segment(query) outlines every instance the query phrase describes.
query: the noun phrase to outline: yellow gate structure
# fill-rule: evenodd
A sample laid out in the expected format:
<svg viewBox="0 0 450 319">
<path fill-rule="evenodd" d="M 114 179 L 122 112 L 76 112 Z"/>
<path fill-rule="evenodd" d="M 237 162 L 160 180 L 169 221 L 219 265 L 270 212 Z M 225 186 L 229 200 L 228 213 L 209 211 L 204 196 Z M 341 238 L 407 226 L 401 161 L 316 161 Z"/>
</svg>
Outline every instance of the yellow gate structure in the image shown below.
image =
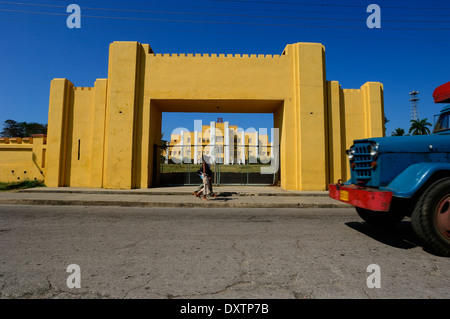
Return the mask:
<svg viewBox="0 0 450 319">
<path fill-rule="evenodd" d="M 345 151 L 356 138 L 384 136 L 383 85 L 377 82 L 367 82 L 359 89 L 342 89 L 338 82 L 326 80 L 325 47 L 318 43 L 297 43 L 287 45 L 281 55 L 209 54 L 155 54 L 149 45 L 136 42 L 114 42 L 110 45 L 109 56 L 108 79 L 96 79 L 94 87 L 76 87 L 67 79 L 58 78 L 51 81 L 46 151 L 45 184 L 50 187 L 61 187 L 65 186 L 122 189 L 146 188 L 156 184 L 158 177 L 153 168 L 159 164 L 160 156 L 155 156 L 152 146 L 161 144 L 161 121 L 163 112 L 252 113 L 273 113 L 274 128 L 279 129 L 279 174 L 281 187 L 287 190 L 326 190 L 329 182 L 348 178 L 349 172 Z M 12 163 L 1 163 L 0 180 L 9 180 Z M 0 153 L 13 146 L 0 141 Z"/>
</svg>

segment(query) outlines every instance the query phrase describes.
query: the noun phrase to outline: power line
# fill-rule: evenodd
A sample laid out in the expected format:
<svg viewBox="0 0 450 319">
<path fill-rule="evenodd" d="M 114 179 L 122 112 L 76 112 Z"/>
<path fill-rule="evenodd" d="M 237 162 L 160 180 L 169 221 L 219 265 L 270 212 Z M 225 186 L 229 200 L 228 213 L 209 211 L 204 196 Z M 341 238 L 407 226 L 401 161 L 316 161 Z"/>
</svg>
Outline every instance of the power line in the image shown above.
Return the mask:
<svg viewBox="0 0 450 319">
<path fill-rule="evenodd" d="M 83 15 L 83 17 L 88 18 L 98 18 L 105 19 L 126 20 L 148 21 L 163 22 L 193 23 L 214 24 L 244 25 L 251 26 L 263 26 L 286 27 L 313 28 L 358 29 L 368 29 L 364 26 L 334 26 L 312 25 L 284 24 L 267 23 L 245 22 L 219 21 L 191 20 L 187 20 L 147 18 L 127 17 L 96 16 L 90 15 Z M 23 13 L 32 14 L 47 15 L 68 16 L 64 13 L 41 12 L 20 10 L 6 9 L 0 9 L 0 11 L 6 12 Z M 450 28 L 419 28 L 389 27 L 382 29 L 389 30 L 405 30 L 428 31 L 449 31 Z"/>
<path fill-rule="evenodd" d="M 290 36 L 284 32 L 278 32 L 270 31 L 263 34 L 244 30 L 245 31 L 211 31 L 207 29 L 194 30 L 190 29 L 173 29 L 157 27 L 156 28 L 152 27 L 150 31 L 181 33 L 179 32 L 196 33 L 216 34 L 240 35 L 245 34 L 255 36 L 262 36 L 266 37 L 271 36 L 275 37 L 286 36 Z M 306 38 L 313 37 L 323 39 L 367 40 L 368 41 L 405 41 L 409 42 L 413 41 L 420 42 L 428 42 L 436 43 L 443 42 L 447 43 L 449 40 L 440 39 L 442 40 L 437 39 L 397 38 L 364 37 L 330 35 L 304 34 L 301 35 Z M 38 23 L 60 25 L 60 22 L 45 20 L 47 21 L 24 19 L 4 18 L 0 16 L 0 20 L 28 23 Z M 107 29 L 110 29 L 115 26 L 110 26 L 102 24 L 93 24 L 88 27 Z M 142 27 L 128 25 L 124 27 L 120 26 L 121 29 L 125 28 L 142 30 Z"/>
<path fill-rule="evenodd" d="M 282 2 L 255 0 L 208 0 L 214 2 L 224 2 L 247 3 L 271 4 L 282 5 L 306 6 L 332 7 L 341 7 L 352 8 L 350 7 L 359 8 L 365 8 L 368 6 L 360 5 L 336 4 L 312 3 L 290 2 Z M 400 7 L 386 6 L 382 6 L 383 8 L 392 9 L 403 9 L 426 10 L 450 10 L 450 7 L 433 7 L 435 8 L 429 7 Z"/>
<path fill-rule="evenodd" d="M 232 14 L 216 13 L 190 12 L 168 11 L 142 10 L 125 9 L 105 8 L 83 7 L 83 10 L 111 11 L 119 12 L 142 13 L 167 14 L 188 15 L 195 15 L 229 17 L 252 18 L 261 18 L 284 19 L 311 20 L 339 21 L 344 21 L 365 22 L 367 19 L 343 18 L 310 17 L 281 16 L 253 15 Z M 412 20 L 395 20 L 383 19 L 383 22 L 404 23 L 450 23 L 450 21 L 434 21 Z M 66 8 L 66 6 L 43 4 L 20 3 L 4 1 L 0 1 L 1 4 L 9 4 L 31 6 L 45 7 L 58 8 Z"/>
<path fill-rule="evenodd" d="M 214 10 L 221 9 L 226 10 L 230 10 L 259 11 L 281 12 L 300 13 L 329 14 L 336 15 L 336 12 L 310 11 L 299 11 L 290 9 L 288 10 L 278 10 L 273 8 L 267 9 L 263 9 L 253 8 L 249 9 L 243 8 L 231 8 L 219 7 L 195 6 L 189 5 L 189 8 L 214 9 Z M 63 6 L 49 5 L 29 4 L 27 3 L 11 2 L 2 1 L 2 3 L 8 4 L 25 5 L 47 6 L 61 7 Z M 448 17 L 448 14 L 444 14 L 440 15 L 438 14 L 428 15 L 421 13 L 420 15 L 408 14 L 408 16 L 435 17 Z M 96 9 L 124 11 L 149 12 L 153 11 L 137 10 L 118 9 L 104 8 L 86 8 L 89 9 Z M 77 0 L 77 3 L 92 3 L 111 4 L 110 2 L 96 1 L 89 1 Z M 353 15 L 357 12 L 339 12 L 339 14 L 351 14 Z M 63 2 L 69 2 L 66 0 L 50 0 L 48 1 Z M 383 16 L 393 16 L 393 14 L 383 12 Z M 165 3 L 163 4 L 158 4 L 156 5 L 171 6 L 175 6 Z M 119 5 L 124 5 L 124 3 L 115 2 L 112 4 Z M 145 6 L 145 4 L 136 4 L 136 3 L 132 5 L 139 6 Z M 418 22 L 416 21 L 398 21 L 401 22 Z M 449 22 L 447 21 L 431 21 L 434 22 Z M 364 7 L 362 6 L 354 6 L 357 8 Z M 395 14 L 396 17 L 400 14 Z M 394 22 L 393 19 L 389 21 Z M 127 6 L 129 3 L 126 3 Z"/>
</svg>

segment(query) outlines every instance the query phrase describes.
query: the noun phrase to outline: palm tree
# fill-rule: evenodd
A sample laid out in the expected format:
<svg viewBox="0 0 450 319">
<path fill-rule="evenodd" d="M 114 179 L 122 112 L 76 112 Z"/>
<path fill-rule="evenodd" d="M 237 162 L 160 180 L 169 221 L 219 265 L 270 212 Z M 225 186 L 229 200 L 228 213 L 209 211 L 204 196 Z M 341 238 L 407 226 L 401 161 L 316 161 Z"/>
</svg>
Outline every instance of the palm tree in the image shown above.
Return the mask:
<svg viewBox="0 0 450 319">
<path fill-rule="evenodd" d="M 169 143 L 168 141 L 163 139 L 164 135 L 164 133 L 161 133 L 161 149 L 163 150 L 167 149 L 168 145 L 169 147 Z"/>
<path fill-rule="evenodd" d="M 404 129 L 400 128 L 398 128 L 394 131 L 396 132 L 392 132 L 391 135 L 392 136 L 404 136 L 405 132 Z"/>
<path fill-rule="evenodd" d="M 169 146 L 169 142 L 168 141 L 163 139 L 164 135 L 164 133 L 162 133 L 161 136 L 161 143 L 159 147 L 160 147 L 161 155 L 161 162 L 164 163 L 167 156 L 167 158 L 168 158 L 167 154 Z"/>
<path fill-rule="evenodd" d="M 430 129 L 426 126 L 432 126 L 432 124 L 428 122 L 427 123 L 427 118 L 426 118 L 422 120 L 419 119 L 415 120 L 411 120 L 411 126 L 409 132 L 410 133 L 412 133 L 412 135 L 426 135 L 430 134 Z"/>
<path fill-rule="evenodd" d="M 384 133 L 386 136 L 386 125 L 389 121 L 390 122 L 386 116 L 385 114 L 384 116 Z"/>
</svg>

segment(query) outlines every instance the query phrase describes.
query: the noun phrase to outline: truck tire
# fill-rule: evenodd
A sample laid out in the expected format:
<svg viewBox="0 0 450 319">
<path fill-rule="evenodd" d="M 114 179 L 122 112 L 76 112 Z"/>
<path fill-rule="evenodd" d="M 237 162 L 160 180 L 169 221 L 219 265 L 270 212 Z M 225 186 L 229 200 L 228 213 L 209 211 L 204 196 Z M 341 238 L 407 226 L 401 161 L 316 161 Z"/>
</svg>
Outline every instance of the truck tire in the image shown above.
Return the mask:
<svg viewBox="0 0 450 319">
<path fill-rule="evenodd" d="M 418 237 L 423 241 L 424 246 L 433 252 L 439 255 L 450 257 L 450 178 L 444 178 L 431 185 L 420 197 L 411 217 L 411 221 L 413 229 Z"/>
<path fill-rule="evenodd" d="M 373 211 L 358 207 L 355 207 L 358 214 L 364 221 L 373 226 L 378 227 L 389 227 L 393 226 L 403 220 L 404 217 L 408 215 L 408 210 L 409 204 L 401 204 L 399 199 L 393 198 L 391 205 L 390 210 L 386 212 L 380 211 Z"/>
</svg>

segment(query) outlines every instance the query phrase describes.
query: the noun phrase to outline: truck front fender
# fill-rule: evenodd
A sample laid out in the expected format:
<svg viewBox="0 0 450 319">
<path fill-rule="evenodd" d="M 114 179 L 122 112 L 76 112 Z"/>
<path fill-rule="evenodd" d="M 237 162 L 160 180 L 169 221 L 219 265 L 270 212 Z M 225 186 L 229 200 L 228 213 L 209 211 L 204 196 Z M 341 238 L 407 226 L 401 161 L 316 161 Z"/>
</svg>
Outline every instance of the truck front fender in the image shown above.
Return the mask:
<svg viewBox="0 0 450 319">
<path fill-rule="evenodd" d="M 411 198 L 429 179 L 435 172 L 441 171 L 450 172 L 450 163 L 417 163 L 409 166 L 403 171 L 393 180 L 385 187 L 380 187 L 381 190 L 385 190 L 393 192 L 393 196 L 403 198 Z"/>
</svg>

